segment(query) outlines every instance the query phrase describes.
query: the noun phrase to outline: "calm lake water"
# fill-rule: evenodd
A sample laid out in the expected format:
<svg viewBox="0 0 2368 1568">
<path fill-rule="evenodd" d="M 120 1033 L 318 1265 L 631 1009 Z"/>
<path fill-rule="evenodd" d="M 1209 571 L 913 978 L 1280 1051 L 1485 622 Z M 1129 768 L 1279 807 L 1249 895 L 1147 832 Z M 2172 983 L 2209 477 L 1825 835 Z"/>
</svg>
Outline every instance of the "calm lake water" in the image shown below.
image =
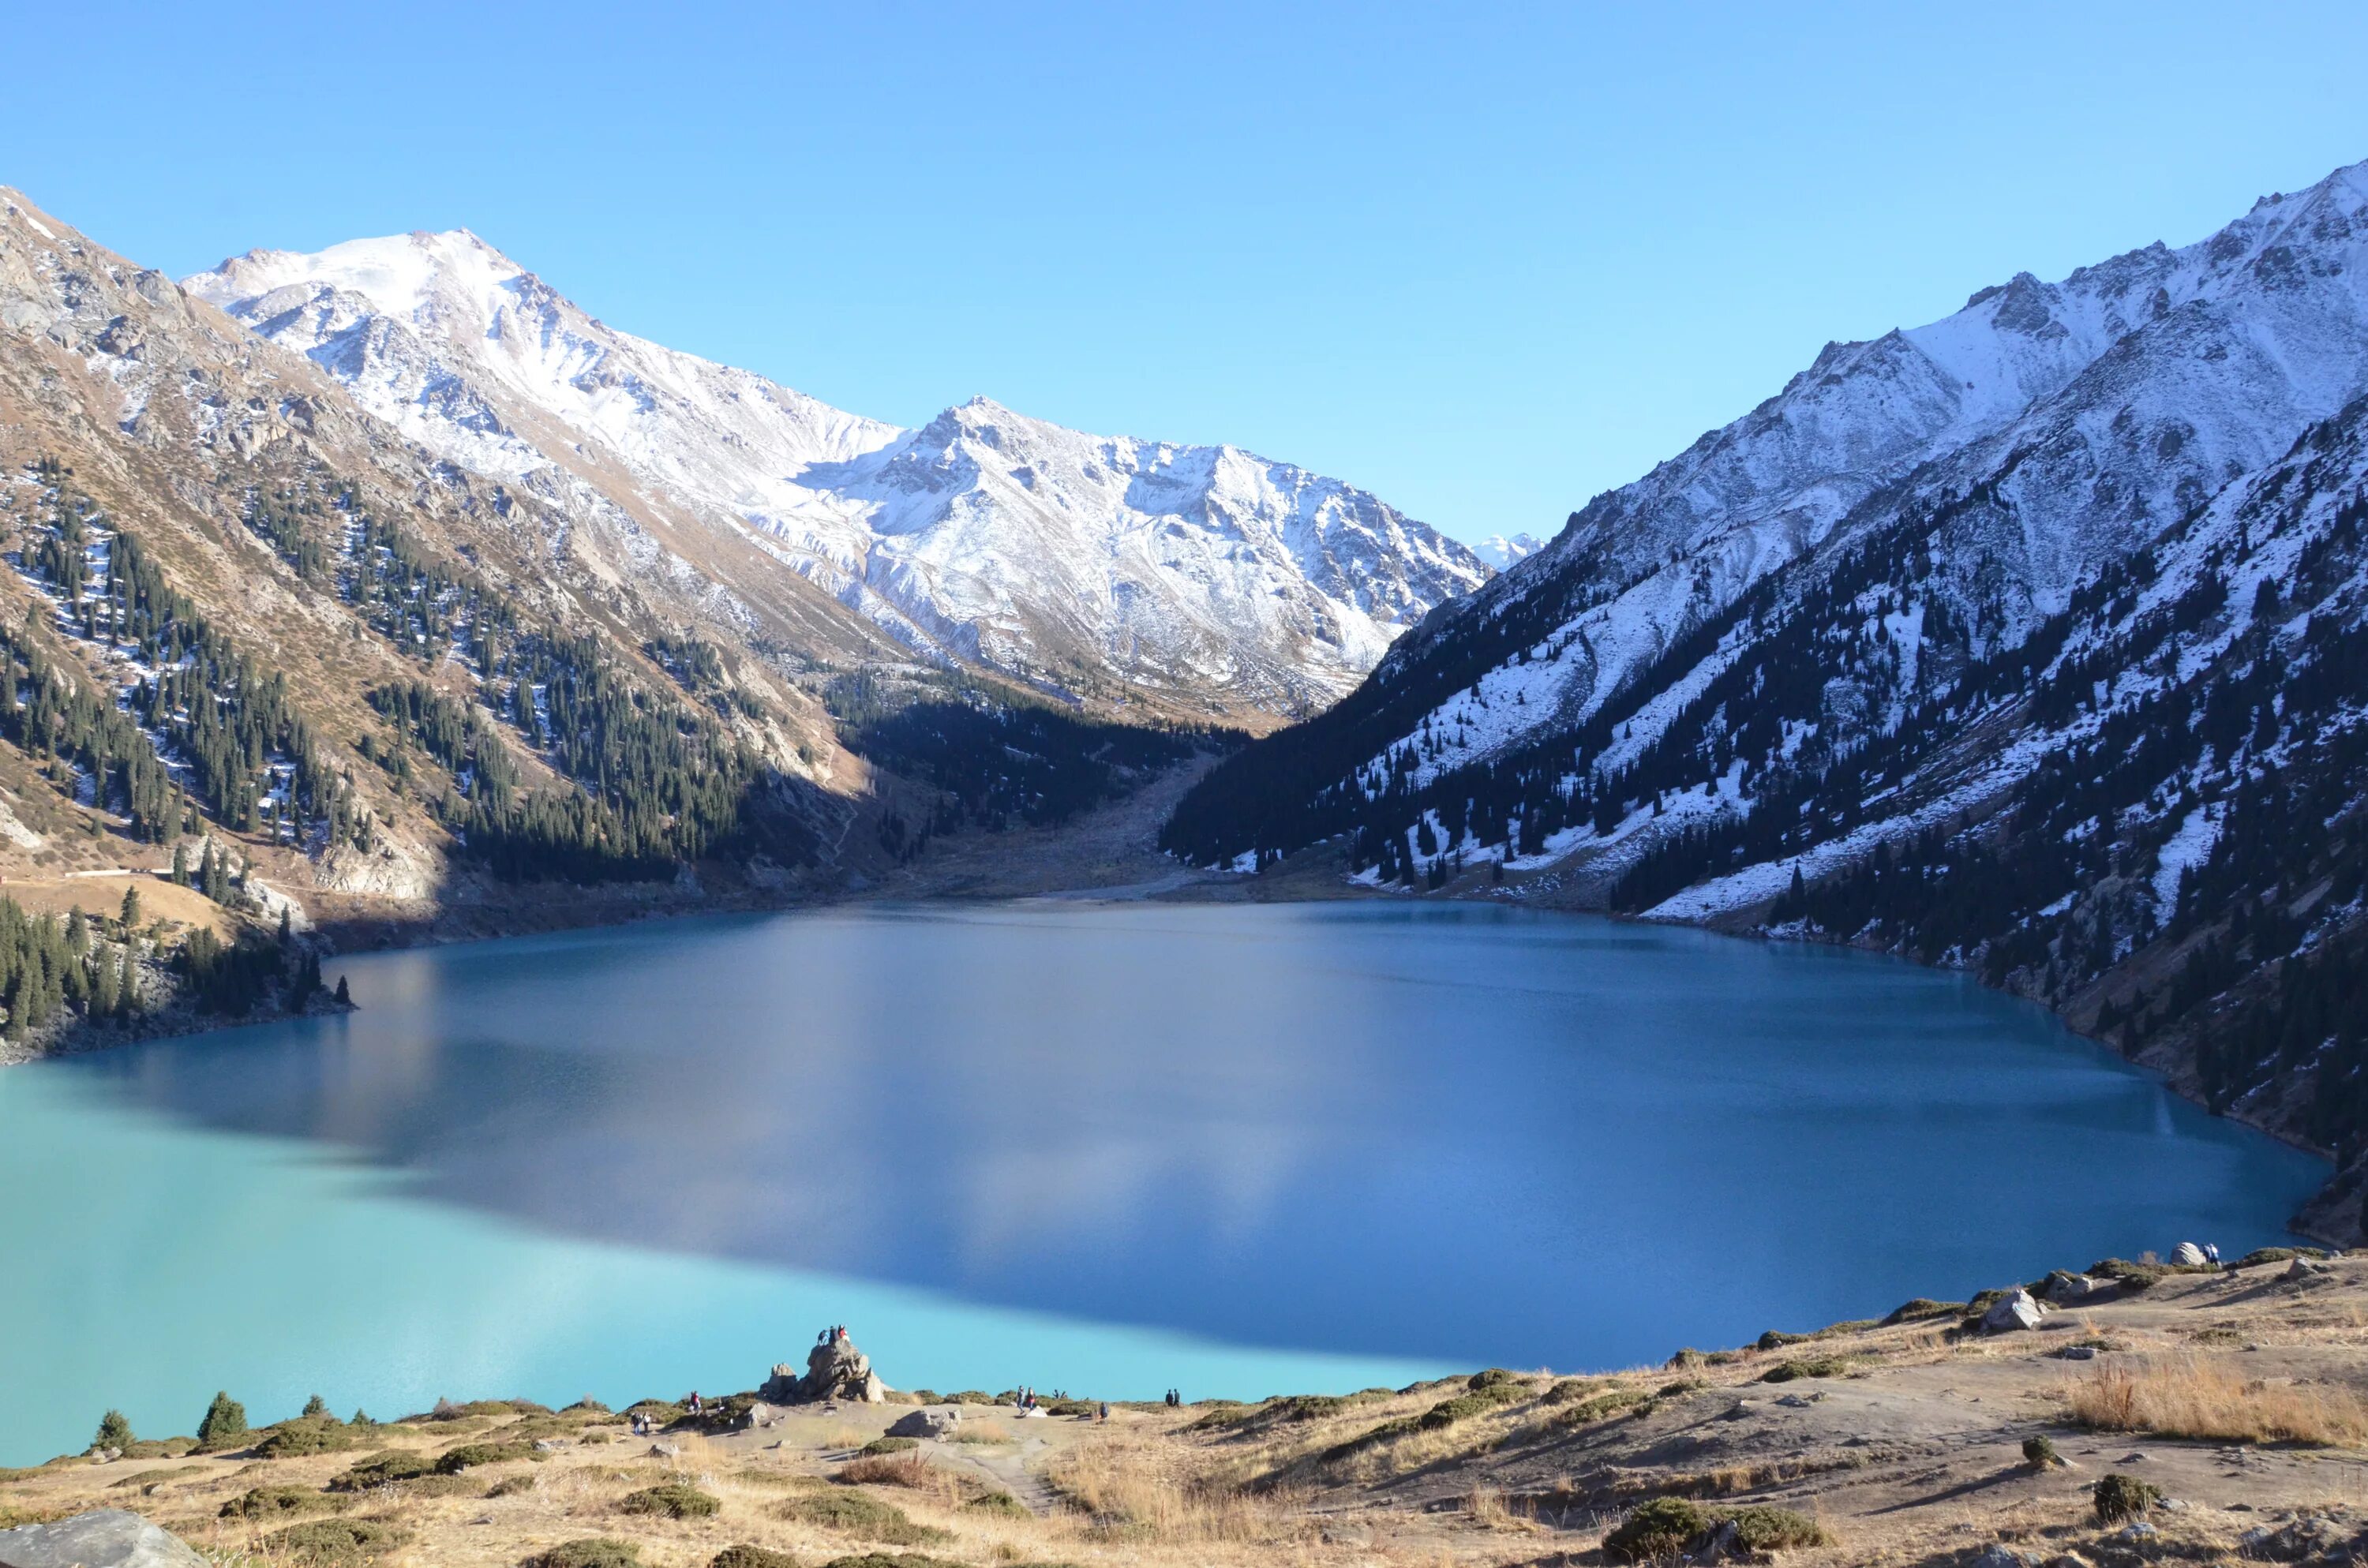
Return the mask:
<svg viewBox="0 0 2368 1568">
<path fill-rule="evenodd" d="M 2237 1251 L 2269 1242 L 2325 1173 L 2318 1162 L 2202 1114 L 2032 1009 L 1952 976 L 1858 955 L 1473 905 L 1364 903 L 1267 907 L 1025 905 L 848 911 L 669 924 L 345 960 L 359 1014 L 253 1028 L 0 1072 L 0 1463 L 79 1448 L 109 1404 L 148 1434 L 188 1432 L 217 1387 L 269 1421 L 313 1393 L 390 1416 L 452 1397 L 605 1398 L 745 1389 L 843 1321 L 893 1385 L 998 1390 L 1022 1382 L 1118 1398 L 1341 1390 L 1484 1366 L 1600 1368 L 1814 1325 L 2195 1238 Z"/>
</svg>

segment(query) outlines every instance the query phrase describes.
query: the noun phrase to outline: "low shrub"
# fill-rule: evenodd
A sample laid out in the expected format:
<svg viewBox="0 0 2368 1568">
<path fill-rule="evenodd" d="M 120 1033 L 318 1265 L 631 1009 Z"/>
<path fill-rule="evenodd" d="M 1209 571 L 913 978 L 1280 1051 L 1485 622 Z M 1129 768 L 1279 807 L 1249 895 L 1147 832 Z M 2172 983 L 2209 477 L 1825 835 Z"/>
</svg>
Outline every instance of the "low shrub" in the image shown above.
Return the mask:
<svg viewBox="0 0 2368 1568">
<path fill-rule="evenodd" d="M 2100 1523 L 2109 1525 L 2137 1517 L 2150 1511 L 2163 1499 L 2164 1494 L 2159 1486 L 2129 1475 L 2116 1472 L 2107 1474 L 2095 1484 L 2093 1501 L 2095 1514 Z"/>
<path fill-rule="evenodd" d="M 920 1490 L 933 1490 L 940 1482 L 943 1474 L 917 1452 L 855 1458 L 841 1466 L 833 1478 L 843 1484 L 884 1484 Z"/>
<path fill-rule="evenodd" d="M 1439 1430 L 1529 1397 L 1529 1389 L 1525 1383 L 1495 1383 L 1457 1395 L 1433 1405 L 1415 1420 L 1416 1428 L 1426 1431 Z"/>
<path fill-rule="evenodd" d="M 1577 1378 L 1565 1378 L 1554 1381 L 1541 1397 L 1543 1403 L 1552 1406 L 1565 1404 L 1583 1397 L 1594 1384 L 1591 1380 Z M 1693 1355 L 1699 1362 L 1699 1352 L 1680 1351 L 1680 1357 Z M 1679 1358 L 1672 1358 L 1671 1366 L 1679 1364 Z"/>
<path fill-rule="evenodd" d="M 2327 1250 L 2314 1247 L 2294 1247 L 2273 1246 L 2255 1249 L 2227 1267 L 2234 1270 L 2289 1261 L 2298 1256 L 2317 1261 L 2324 1260 L 2331 1256 Z"/>
<path fill-rule="evenodd" d="M 442 1475 L 456 1475 L 468 1469 L 534 1457 L 538 1452 L 529 1442 L 472 1443 L 461 1444 L 437 1458 L 433 1468 L 436 1473 Z"/>
<path fill-rule="evenodd" d="M 563 1542 L 525 1559 L 519 1568 L 640 1568 L 639 1548 L 633 1543 L 609 1538 L 586 1538 Z"/>
<path fill-rule="evenodd" d="M 1713 1524 L 1731 1521 L 1736 1528 L 1738 1542 L 1752 1553 L 1829 1545 L 1827 1533 L 1813 1519 L 1795 1511 L 1770 1506 L 1754 1506 L 1741 1508 Z"/>
<path fill-rule="evenodd" d="M 802 1568 L 799 1560 L 788 1552 L 751 1544 L 735 1544 L 719 1552 L 710 1561 L 709 1568 Z"/>
<path fill-rule="evenodd" d="M 321 1565 L 351 1563 L 376 1558 L 402 1546 L 409 1539 L 407 1530 L 380 1522 L 356 1519 L 324 1519 L 291 1526 L 264 1538 L 263 1547 L 296 1563 Z"/>
<path fill-rule="evenodd" d="M 1804 1379 L 1827 1378 L 1843 1375 L 1856 1363 L 1850 1357 L 1827 1356 L 1793 1359 L 1781 1363 L 1762 1375 L 1759 1381 L 1767 1383 L 1780 1383 Z"/>
<path fill-rule="evenodd" d="M 1467 1380 L 1466 1387 L 1470 1392 L 1478 1392 L 1499 1389 L 1514 1389 L 1526 1393 L 1530 1381 L 1520 1375 L 1502 1368 L 1489 1368 L 1473 1375 Z"/>
<path fill-rule="evenodd" d="M 1561 1428 L 1568 1428 L 1627 1414 L 1648 1414 L 1655 1403 L 1655 1395 L 1642 1389 L 1615 1389 L 1591 1397 L 1564 1410 L 1554 1418 L 1553 1425 Z"/>
<path fill-rule="evenodd" d="M 1269 1406 L 1229 1403 L 1209 1410 L 1189 1425 L 1185 1430 L 1195 1433 L 1224 1431 L 1246 1426 L 1265 1413 Z"/>
<path fill-rule="evenodd" d="M 914 1522 L 900 1508 L 859 1493 L 840 1491 L 796 1495 L 775 1506 L 775 1514 L 787 1520 L 834 1530 L 890 1545 L 922 1545 L 938 1543 L 951 1539 L 948 1532 Z"/>
<path fill-rule="evenodd" d="M 434 1472 L 434 1462 L 416 1452 L 392 1449 L 382 1451 L 353 1465 L 331 1482 L 331 1488 L 341 1491 L 359 1491 L 427 1475 Z"/>
<path fill-rule="evenodd" d="M 122 1458 L 129 1459 L 178 1458 L 192 1452 L 195 1447 L 194 1439 L 186 1436 L 162 1439 L 136 1439 L 122 1449 Z"/>
<path fill-rule="evenodd" d="M 914 1450 L 918 1447 L 918 1439 L 911 1437 L 882 1436 L 864 1445 L 859 1451 L 860 1456 L 876 1457 Z"/>
<path fill-rule="evenodd" d="M 2209 1266 L 2189 1266 L 2132 1261 L 2117 1258 L 2105 1258 L 2092 1265 L 2087 1271 L 2090 1276 L 2115 1279 L 2124 1292 L 2136 1293 L 2150 1288 L 2164 1278 L 2174 1275 L 2213 1273 Z"/>
<path fill-rule="evenodd" d="M 1642 1503 L 1605 1537 L 1601 1549 L 1613 1561 L 1644 1562 L 1676 1557 L 1713 1522 L 1712 1513 L 1694 1503 L 1675 1497 L 1656 1497 Z"/>
<path fill-rule="evenodd" d="M 489 1500 L 529 1494 L 540 1489 L 541 1476 L 533 1471 L 503 1478 L 487 1490 L 484 1495 Z"/>
<path fill-rule="evenodd" d="M 2034 1435 L 2024 1441 L 2021 1449 L 2025 1461 L 2034 1470 L 2046 1470 L 2055 1468 L 2061 1464 L 2061 1459 L 2051 1438 L 2044 1435 Z"/>
<path fill-rule="evenodd" d="M 514 1415 L 552 1414 L 549 1407 L 529 1400 L 480 1400 L 459 1404 L 448 1399 L 439 1399 L 430 1412 L 425 1415 L 404 1417 L 406 1423 L 428 1421 L 451 1421 L 471 1418 L 486 1418 Z"/>
<path fill-rule="evenodd" d="M 347 1450 L 359 1446 L 359 1439 L 344 1422 L 324 1415 L 292 1419 L 268 1428 L 254 1449 L 259 1457 L 269 1460 L 282 1460 Z"/>
<path fill-rule="evenodd" d="M 986 1493 L 971 1500 L 964 1505 L 966 1510 L 1019 1518 L 1028 1518 L 1032 1517 L 1028 1507 L 1010 1493 L 998 1490 Z"/>
<path fill-rule="evenodd" d="M 1814 1519 L 1793 1510 L 1767 1506 L 1752 1506 L 1732 1510 L 1710 1508 L 1682 1498 L 1662 1495 L 1641 1504 L 1603 1540 L 1603 1553 L 1613 1561 L 1642 1562 L 1668 1560 L 1700 1545 L 1713 1531 L 1731 1523 L 1737 1545 L 1752 1554 L 1831 1544 L 1829 1536 Z"/>
<path fill-rule="evenodd" d="M 312 1488 L 283 1484 L 251 1489 L 241 1496 L 224 1503 L 219 1511 L 219 1517 L 255 1520 L 279 1520 L 332 1510 L 344 1505 L 344 1499 Z"/>
<path fill-rule="evenodd" d="M 681 1421 L 687 1414 L 687 1406 L 670 1402 L 653 1400 L 643 1400 L 628 1406 L 620 1414 L 628 1418 L 638 1415 L 662 1428 Z"/>
<path fill-rule="evenodd" d="M 962 1564 L 921 1553 L 865 1552 L 830 1559 L 822 1568 L 963 1568 Z M 1023 1564 L 1014 1568 L 1028 1568 Z"/>
<path fill-rule="evenodd" d="M 1682 1378 L 1664 1384 L 1655 1390 L 1652 1397 L 1656 1400 L 1681 1397 L 1708 1389 L 1709 1385 L 1706 1381 L 1697 1378 Z"/>
<path fill-rule="evenodd" d="M 1763 1333 L 1755 1343 L 1754 1348 L 1763 1352 L 1795 1344 L 1807 1342 L 1815 1336 L 1809 1335 L 1770 1330 Z"/>
<path fill-rule="evenodd" d="M 655 1515 L 675 1519 L 709 1517 L 718 1512 L 722 1506 L 719 1500 L 689 1484 L 677 1482 L 660 1484 L 633 1493 L 621 1499 L 618 1505 L 620 1511 L 630 1514 Z"/>
</svg>

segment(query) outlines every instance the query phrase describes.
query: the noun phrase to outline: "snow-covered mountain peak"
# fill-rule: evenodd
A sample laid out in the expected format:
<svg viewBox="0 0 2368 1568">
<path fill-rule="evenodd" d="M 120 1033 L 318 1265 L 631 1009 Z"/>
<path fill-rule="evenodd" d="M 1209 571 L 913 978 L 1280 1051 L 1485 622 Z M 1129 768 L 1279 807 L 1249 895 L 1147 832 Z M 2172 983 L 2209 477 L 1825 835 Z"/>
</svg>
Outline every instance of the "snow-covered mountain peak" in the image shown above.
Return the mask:
<svg viewBox="0 0 2368 1568">
<path fill-rule="evenodd" d="M 1241 700 L 1291 713 L 1324 704 L 1369 669 L 1397 632 L 1490 574 L 1472 553 L 1353 487 L 1238 450 L 1084 434 L 1020 414 L 979 394 L 910 431 L 840 411 L 768 380 L 615 331 L 466 229 L 352 241 L 313 255 L 255 250 L 187 280 L 188 289 L 340 378 L 365 404 L 455 462 L 565 499 L 616 507 L 663 530 L 688 520 L 746 539 L 918 648 L 989 662 L 1058 687 L 1109 687 L 1113 679 L 1202 702 Z"/>
<path fill-rule="evenodd" d="M 1478 556 L 1500 572 L 1504 571 L 1543 548 L 1546 542 L 1527 532 L 1518 532 L 1508 536 L 1502 534 L 1493 535 L 1474 548 Z"/>
</svg>

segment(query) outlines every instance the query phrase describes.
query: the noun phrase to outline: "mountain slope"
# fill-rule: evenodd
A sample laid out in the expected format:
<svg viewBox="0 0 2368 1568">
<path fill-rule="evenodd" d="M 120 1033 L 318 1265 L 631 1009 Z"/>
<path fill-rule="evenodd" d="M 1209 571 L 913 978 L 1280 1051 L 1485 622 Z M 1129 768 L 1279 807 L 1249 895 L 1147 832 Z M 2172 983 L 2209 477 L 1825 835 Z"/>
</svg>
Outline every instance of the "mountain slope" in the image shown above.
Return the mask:
<svg viewBox="0 0 2368 1568">
<path fill-rule="evenodd" d="M 18 828 L 0 848 L 11 882 L 201 853 L 228 862 L 233 903 L 386 926 L 474 909 L 565 903 L 585 918 L 606 894 L 531 891 L 550 880 L 647 890 L 697 863 L 743 887 L 815 875 L 867 805 L 867 768 L 840 747 L 824 702 L 781 669 L 894 652 L 868 624 L 804 585 L 779 597 L 738 597 L 708 576 L 670 569 L 665 550 L 620 513 L 572 513 L 442 460 L 359 407 L 335 380 L 2 188 L 0 195 L 0 619 L 16 682 L 0 711 L 0 788 Z"/>
<path fill-rule="evenodd" d="M 1853 941 L 1966 967 L 2048 1003 L 2165 1071 L 2196 1096 L 2354 1162 L 2321 1228 L 2355 1235 L 2368 1111 L 2357 1094 L 2361 894 L 2368 597 L 2359 527 L 2368 479 L 2368 165 L 2274 199 L 2196 246 L 2139 250 L 2051 286 L 2021 277 L 1935 326 L 1827 350 L 1773 400 L 1642 479 L 1582 508 L 1554 544 L 1401 642 L 1364 687 L 1318 720 L 1268 739 L 1214 772 L 1178 810 L 1166 842 L 1192 859 L 1275 858 L 1331 838 L 1360 878 L 1405 887 L 1504 886 L 1516 895 Z"/>
<path fill-rule="evenodd" d="M 454 462 L 575 506 L 603 503 L 641 520 L 662 519 L 692 560 L 691 532 L 751 541 L 916 649 L 989 665 L 1068 695 L 1297 714 L 1326 705 L 1370 668 L 1399 631 L 1489 575 L 1475 555 L 1353 487 L 1227 447 L 1200 448 L 1081 435 L 976 399 L 910 432 L 845 414 L 759 378 L 609 329 L 467 232 L 351 242 L 313 256 L 254 251 L 186 281 L 189 290 L 337 377 L 368 407 Z"/>
</svg>

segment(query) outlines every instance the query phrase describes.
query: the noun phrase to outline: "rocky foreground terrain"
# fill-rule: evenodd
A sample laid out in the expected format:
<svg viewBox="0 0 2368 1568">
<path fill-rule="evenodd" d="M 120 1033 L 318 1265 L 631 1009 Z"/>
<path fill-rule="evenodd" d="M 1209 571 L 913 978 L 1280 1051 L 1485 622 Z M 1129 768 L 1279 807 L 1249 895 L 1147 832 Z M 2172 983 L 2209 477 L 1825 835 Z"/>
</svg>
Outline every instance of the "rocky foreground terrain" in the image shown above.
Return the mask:
<svg viewBox="0 0 2368 1568">
<path fill-rule="evenodd" d="M 748 1393 L 709 1404 L 702 1417 L 660 1399 L 621 1412 L 491 1400 L 367 1426 L 323 1413 L 243 1431 L 213 1412 L 211 1446 L 107 1434 L 119 1457 L 75 1456 L 0 1476 L 1 1565 L 60 1562 L 61 1536 L 97 1540 L 87 1562 L 305 1562 L 888 1568 L 1028 1563 L 1502 1565 L 1678 1560 L 1966 1565 L 2362 1562 L 2368 1541 L 2368 1255 L 2318 1260 L 2267 1252 L 2222 1271 L 2110 1261 L 1960 1303 L 1908 1302 L 1886 1317 L 1719 1351 L 1678 1350 L 1666 1366 L 1576 1378 L 1496 1369 L 1401 1390 L 1172 1407 L 1054 1400 L 1024 1415 L 1006 1394 L 917 1392 L 777 1406 Z M 154 1531 L 132 1556 L 140 1518 L 203 1555 L 190 1558 Z M 781 1368 L 765 1393 L 791 1396 L 798 1381 Z M 140 1517 L 74 1524 L 98 1509 Z"/>
</svg>

